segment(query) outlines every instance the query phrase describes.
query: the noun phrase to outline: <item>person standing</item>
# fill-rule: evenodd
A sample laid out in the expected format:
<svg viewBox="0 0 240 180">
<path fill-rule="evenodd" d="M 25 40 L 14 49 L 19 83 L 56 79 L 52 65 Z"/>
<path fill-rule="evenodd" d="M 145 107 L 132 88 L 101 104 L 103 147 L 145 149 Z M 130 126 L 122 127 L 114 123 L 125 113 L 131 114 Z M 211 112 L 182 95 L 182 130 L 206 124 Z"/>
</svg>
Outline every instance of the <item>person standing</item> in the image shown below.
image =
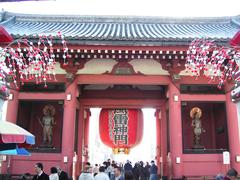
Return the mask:
<svg viewBox="0 0 240 180">
<path fill-rule="evenodd" d="M 124 180 L 135 180 L 134 175 L 132 171 L 125 171 L 124 174 Z"/>
<path fill-rule="evenodd" d="M 114 169 L 114 174 L 115 176 L 113 180 L 124 180 L 124 177 L 122 175 L 122 171 L 121 173 L 122 168 L 118 166 L 115 166 Z"/>
<path fill-rule="evenodd" d="M 230 168 L 232 169 L 229 169 L 226 175 L 223 180 L 237 180 L 238 173 L 234 168 Z"/>
<path fill-rule="evenodd" d="M 149 168 L 150 174 L 150 180 L 157 180 L 158 179 L 157 174 L 158 168 L 155 164 L 154 161 L 151 161 L 151 167 Z"/>
<path fill-rule="evenodd" d="M 135 180 L 139 180 L 139 176 L 140 172 L 139 174 L 139 168 L 140 164 L 137 162 L 136 162 L 133 168 L 133 172 Z"/>
<path fill-rule="evenodd" d="M 93 175 L 94 177 L 99 173 L 99 169 L 98 164 L 94 164 L 96 165 L 93 167 Z M 105 171 L 105 168 L 104 169 Z"/>
<path fill-rule="evenodd" d="M 34 175 L 33 180 L 49 180 L 49 176 L 45 173 L 44 174 L 43 168 L 43 164 L 41 163 L 36 163 L 35 165 L 35 169 L 36 175 Z"/>
<path fill-rule="evenodd" d="M 146 164 L 144 168 L 144 170 L 146 174 L 146 179 L 149 180 L 150 178 L 150 167 L 151 167 L 147 161 Z"/>
<path fill-rule="evenodd" d="M 127 171 L 132 171 L 133 168 L 131 163 L 128 159 L 126 163 L 124 166 L 124 172 Z"/>
<path fill-rule="evenodd" d="M 93 176 L 91 172 L 91 168 L 87 163 L 84 168 L 84 170 L 79 177 L 79 179 L 77 180 L 94 180 Z"/>
<path fill-rule="evenodd" d="M 50 171 L 51 173 L 49 176 L 49 180 L 59 180 L 59 178 L 58 174 L 57 169 L 56 167 L 51 167 Z"/>
<path fill-rule="evenodd" d="M 109 180 L 109 176 L 105 173 L 105 167 L 104 166 L 100 166 L 99 169 L 99 173 L 93 178 L 96 180 Z"/>
<path fill-rule="evenodd" d="M 146 174 L 143 161 L 140 161 L 140 165 L 138 167 L 139 176 L 139 180 L 146 180 L 147 178 L 146 179 Z"/>
<path fill-rule="evenodd" d="M 20 179 L 18 180 L 28 180 L 32 179 L 31 176 L 31 174 L 29 173 L 24 173 Z"/>
<path fill-rule="evenodd" d="M 58 174 L 59 176 L 59 180 L 68 180 L 69 178 L 68 179 L 68 174 L 59 167 L 57 167 Z"/>
</svg>

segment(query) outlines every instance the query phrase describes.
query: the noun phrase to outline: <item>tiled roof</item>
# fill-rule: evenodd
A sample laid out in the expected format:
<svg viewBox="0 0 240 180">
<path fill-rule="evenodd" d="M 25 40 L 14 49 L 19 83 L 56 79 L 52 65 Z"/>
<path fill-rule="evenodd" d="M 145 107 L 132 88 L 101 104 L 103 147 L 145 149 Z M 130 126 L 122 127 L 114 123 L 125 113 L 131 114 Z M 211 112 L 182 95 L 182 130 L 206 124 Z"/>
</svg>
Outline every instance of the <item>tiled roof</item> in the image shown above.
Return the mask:
<svg viewBox="0 0 240 180">
<path fill-rule="evenodd" d="M 15 13 L 4 12 L 0 17 L 1 23 L 9 33 L 13 35 L 16 38 L 25 35 L 29 36 L 40 33 L 46 33 L 53 34 L 54 32 L 61 31 L 68 39 L 75 40 L 82 40 L 86 42 L 92 41 L 99 42 L 116 41 L 124 43 L 125 42 L 143 42 L 147 44 L 153 42 L 161 44 L 161 42 L 186 42 L 198 37 L 206 37 L 223 41 L 226 41 L 233 37 L 240 28 L 240 16 L 231 17 L 213 18 L 175 18 L 153 17 L 125 17 L 91 16 L 70 16 L 62 15 L 64 16 L 41 15 L 13 14 Z"/>
</svg>

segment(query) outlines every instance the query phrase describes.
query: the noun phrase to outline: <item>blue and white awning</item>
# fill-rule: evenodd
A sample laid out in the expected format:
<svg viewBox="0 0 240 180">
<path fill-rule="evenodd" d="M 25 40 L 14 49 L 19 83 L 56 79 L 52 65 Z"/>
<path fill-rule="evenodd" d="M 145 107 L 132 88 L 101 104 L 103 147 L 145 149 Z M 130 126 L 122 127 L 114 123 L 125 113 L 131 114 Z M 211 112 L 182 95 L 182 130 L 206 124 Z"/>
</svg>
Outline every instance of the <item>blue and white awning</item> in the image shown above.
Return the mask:
<svg viewBox="0 0 240 180">
<path fill-rule="evenodd" d="M 31 155 L 27 150 L 23 148 L 18 148 L 18 147 L 14 149 L 2 150 L 0 151 L 0 155 L 13 155 L 26 156 L 30 156 Z"/>
<path fill-rule="evenodd" d="M 17 144 L 28 145 L 34 145 L 35 143 L 35 136 L 21 127 L 17 125 L 10 122 L 1 120 L 0 123 L 0 145 L 3 144 L 13 143 Z"/>
</svg>

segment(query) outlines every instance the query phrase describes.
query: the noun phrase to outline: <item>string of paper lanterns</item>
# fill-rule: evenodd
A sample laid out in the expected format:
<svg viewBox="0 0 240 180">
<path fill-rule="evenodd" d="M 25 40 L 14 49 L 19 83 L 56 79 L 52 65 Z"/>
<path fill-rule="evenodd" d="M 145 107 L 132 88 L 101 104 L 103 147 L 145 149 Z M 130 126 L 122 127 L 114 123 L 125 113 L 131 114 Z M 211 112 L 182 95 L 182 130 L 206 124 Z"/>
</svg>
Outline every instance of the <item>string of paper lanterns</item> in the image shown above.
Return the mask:
<svg viewBox="0 0 240 180">
<path fill-rule="evenodd" d="M 53 41 L 54 37 L 61 39 L 62 47 L 62 51 L 63 53 L 62 58 L 65 64 L 69 56 L 67 44 L 65 38 L 59 31 L 55 36 L 42 34 L 36 35 L 38 39 L 37 44 L 30 41 L 25 37 L 16 40 L 11 43 L 6 47 L 2 48 L 0 46 L 0 79 L 2 82 L 2 89 L 4 92 L 7 88 L 8 77 L 10 77 L 12 82 L 15 84 L 16 88 L 28 81 L 35 81 L 36 84 L 43 83 L 45 88 L 47 85 L 47 80 L 56 80 L 55 63 L 56 65 L 54 50 L 53 45 Z"/>
<path fill-rule="evenodd" d="M 187 52 L 186 62 L 185 66 L 188 72 L 190 72 L 193 76 L 198 77 L 202 74 L 209 78 L 211 82 L 212 81 L 218 81 L 218 87 L 221 88 L 224 83 L 228 80 L 233 80 L 237 84 L 240 80 L 238 73 L 240 74 L 239 68 L 240 62 L 240 52 L 236 49 L 230 47 L 226 47 L 218 45 L 213 41 L 203 38 L 201 39 L 196 39 L 192 41 Z"/>
</svg>

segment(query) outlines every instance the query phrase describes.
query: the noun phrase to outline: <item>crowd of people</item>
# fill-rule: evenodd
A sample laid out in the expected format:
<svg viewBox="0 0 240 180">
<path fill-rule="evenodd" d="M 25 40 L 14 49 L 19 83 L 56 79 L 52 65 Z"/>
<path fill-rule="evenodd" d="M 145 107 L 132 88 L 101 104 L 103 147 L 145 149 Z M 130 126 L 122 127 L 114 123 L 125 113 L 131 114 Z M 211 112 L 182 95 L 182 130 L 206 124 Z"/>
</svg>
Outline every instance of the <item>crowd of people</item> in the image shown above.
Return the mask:
<svg viewBox="0 0 240 180">
<path fill-rule="evenodd" d="M 84 164 L 84 168 L 77 180 L 157 180 L 159 179 L 157 174 L 158 168 L 154 161 L 149 164 L 147 161 L 144 165 L 144 161 L 136 162 L 133 167 L 131 161 L 127 160 L 125 164 L 115 162 L 108 159 L 108 161 L 103 162 L 101 165 L 95 164 L 94 168 L 89 162 Z M 32 177 L 30 173 L 26 173 L 22 176 L 21 180 L 70 180 L 68 174 L 59 167 L 51 167 L 50 171 L 51 175 L 47 175 L 43 170 L 43 163 L 35 163 L 35 170 L 36 174 Z M 233 168 L 228 170 L 225 176 L 219 173 L 215 178 L 215 180 L 237 180 L 238 172 Z"/>
<path fill-rule="evenodd" d="M 78 180 L 156 180 L 160 179 L 160 178 L 157 173 L 158 172 L 158 168 L 154 161 L 153 162 L 152 160 L 150 164 L 146 161 L 145 165 L 143 161 L 137 162 L 133 165 L 132 165 L 131 161 L 127 160 L 125 164 L 119 163 L 117 163 L 108 159 L 108 161 L 103 162 L 102 165 L 95 164 L 93 168 L 89 162 L 85 164 L 84 169 L 84 170 L 79 177 Z M 230 168 L 227 172 L 226 174 L 227 175 L 219 174 L 215 176 L 215 180 L 234 180 L 238 179 L 238 173 L 234 168 Z M 182 179 L 187 179 L 183 177 Z"/>
<path fill-rule="evenodd" d="M 234 180 L 238 179 L 237 176 L 238 176 L 238 172 L 233 168 L 230 168 L 227 172 L 225 176 L 221 174 L 218 174 L 215 178 L 215 180 Z"/>
<path fill-rule="evenodd" d="M 69 180 L 69 178 L 68 174 L 59 167 L 51 167 L 50 172 L 52 174 L 48 175 L 46 174 L 43 169 L 43 164 L 41 163 L 36 163 L 35 166 L 35 172 L 36 174 L 32 177 L 30 173 L 26 173 L 22 176 L 21 180 Z"/>
<path fill-rule="evenodd" d="M 158 178 L 157 174 L 158 168 L 153 160 L 150 164 L 146 161 L 145 165 L 143 161 L 137 162 L 133 165 L 132 165 L 131 161 L 127 160 L 125 164 L 115 162 L 108 159 L 108 160 L 104 162 L 100 165 L 96 164 L 93 168 L 89 162 L 85 164 L 84 169 L 84 170 L 80 175 L 78 180 L 157 180 Z"/>
</svg>

